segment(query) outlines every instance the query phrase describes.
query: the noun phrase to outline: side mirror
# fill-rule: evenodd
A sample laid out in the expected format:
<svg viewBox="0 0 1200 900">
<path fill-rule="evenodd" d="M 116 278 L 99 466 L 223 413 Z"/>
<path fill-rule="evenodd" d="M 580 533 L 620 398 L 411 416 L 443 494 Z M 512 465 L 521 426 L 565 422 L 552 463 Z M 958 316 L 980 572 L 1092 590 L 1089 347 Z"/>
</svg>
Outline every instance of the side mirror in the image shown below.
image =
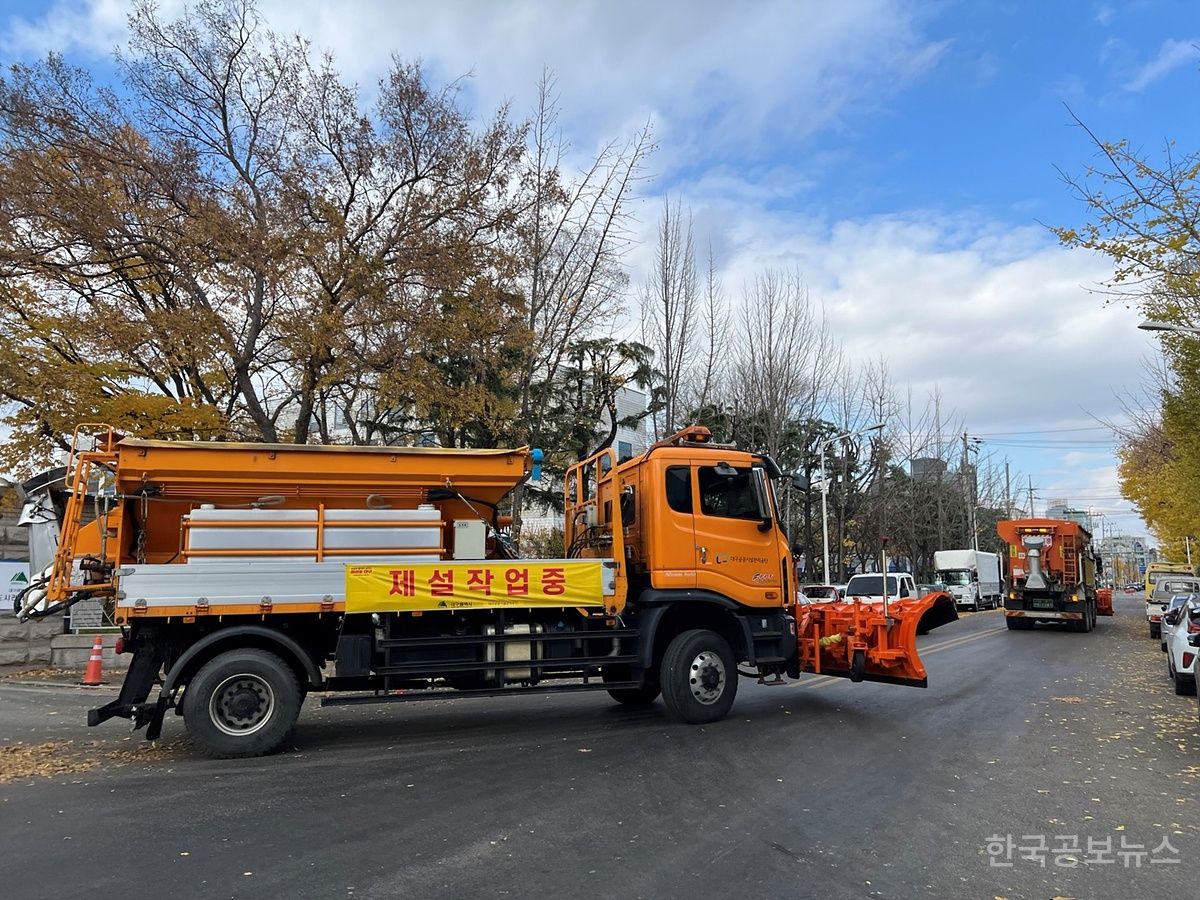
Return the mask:
<svg viewBox="0 0 1200 900">
<path fill-rule="evenodd" d="M 621 490 L 619 507 L 622 525 L 627 527 L 636 524 L 636 501 L 635 488 L 631 485 L 627 485 Z"/>
<path fill-rule="evenodd" d="M 760 519 L 759 531 L 768 531 L 773 527 L 773 523 L 766 485 L 766 472 L 761 468 L 755 467 L 752 471 L 751 483 Z"/>
<path fill-rule="evenodd" d="M 802 473 L 793 473 L 791 476 L 791 487 L 796 490 L 805 491 L 809 490 L 811 485 L 804 477 Z"/>
</svg>

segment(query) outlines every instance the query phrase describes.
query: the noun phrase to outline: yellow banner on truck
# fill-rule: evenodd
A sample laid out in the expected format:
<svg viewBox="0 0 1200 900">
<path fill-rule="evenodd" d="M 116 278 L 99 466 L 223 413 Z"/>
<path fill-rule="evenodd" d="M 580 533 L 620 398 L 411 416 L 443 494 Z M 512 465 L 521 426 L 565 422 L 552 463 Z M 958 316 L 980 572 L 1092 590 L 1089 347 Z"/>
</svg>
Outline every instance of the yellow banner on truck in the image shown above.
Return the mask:
<svg viewBox="0 0 1200 900">
<path fill-rule="evenodd" d="M 604 605 L 601 561 L 560 560 L 544 562 L 507 560 L 496 562 L 452 562 L 400 564 L 347 564 L 346 569 L 346 613 L 363 613 L 518 607 L 583 607 Z"/>
</svg>

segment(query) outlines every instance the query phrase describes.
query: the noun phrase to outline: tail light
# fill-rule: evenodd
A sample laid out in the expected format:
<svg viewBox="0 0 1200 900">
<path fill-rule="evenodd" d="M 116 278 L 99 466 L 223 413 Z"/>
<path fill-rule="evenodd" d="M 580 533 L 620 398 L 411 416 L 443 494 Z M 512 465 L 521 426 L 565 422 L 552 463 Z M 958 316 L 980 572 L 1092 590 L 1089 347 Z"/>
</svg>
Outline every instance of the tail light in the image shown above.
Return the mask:
<svg viewBox="0 0 1200 900">
<path fill-rule="evenodd" d="M 1195 654 L 1186 651 L 1182 656 L 1182 668 L 1186 669 L 1191 667 L 1195 658 Z"/>
<path fill-rule="evenodd" d="M 1189 617 L 1187 624 L 1187 634 L 1195 634 L 1200 633 L 1200 620 L 1194 619 Z"/>
</svg>

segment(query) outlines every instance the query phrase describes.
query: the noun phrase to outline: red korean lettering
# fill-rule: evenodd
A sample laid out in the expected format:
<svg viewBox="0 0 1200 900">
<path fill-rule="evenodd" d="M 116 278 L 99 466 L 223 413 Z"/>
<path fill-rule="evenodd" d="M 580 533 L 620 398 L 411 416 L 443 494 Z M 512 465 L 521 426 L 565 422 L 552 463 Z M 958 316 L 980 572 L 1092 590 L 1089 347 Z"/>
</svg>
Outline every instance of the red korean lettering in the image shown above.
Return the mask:
<svg viewBox="0 0 1200 900">
<path fill-rule="evenodd" d="M 430 595 L 434 597 L 446 597 L 453 596 L 454 591 L 453 578 L 454 573 L 452 569 L 440 570 L 435 569 L 431 574 L 428 581 L 428 585 L 430 589 Z"/>
<path fill-rule="evenodd" d="M 561 567 L 548 567 L 542 570 L 542 590 L 545 595 L 561 595 L 565 593 L 565 586 L 566 580 L 565 569 Z"/>
<path fill-rule="evenodd" d="M 526 596 L 529 592 L 529 569 L 508 568 L 505 572 L 506 591 L 509 596 Z"/>
<path fill-rule="evenodd" d="M 467 590 L 481 592 L 490 597 L 492 593 L 492 582 L 494 578 L 494 574 L 492 570 L 488 569 L 467 569 Z"/>
<path fill-rule="evenodd" d="M 390 573 L 392 581 L 391 587 L 389 591 L 389 595 L 399 595 L 405 597 L 413 597 L 415 594 L 415 575 L 414 570 L 410 569 L 404 570 L 391 570 Z"/>
</svg>

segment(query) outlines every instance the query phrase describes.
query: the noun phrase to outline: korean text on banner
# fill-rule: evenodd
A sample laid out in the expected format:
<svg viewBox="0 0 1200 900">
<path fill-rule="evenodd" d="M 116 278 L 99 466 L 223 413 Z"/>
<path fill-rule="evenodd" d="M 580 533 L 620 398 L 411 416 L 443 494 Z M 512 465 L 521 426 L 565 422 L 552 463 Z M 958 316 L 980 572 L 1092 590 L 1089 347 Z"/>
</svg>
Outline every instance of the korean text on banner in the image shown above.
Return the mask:
<svg viewBox="0 0 1200 900">
<path fill-rule="evenodd" d="M 517 560 L 496 562 L 346 565 L 346 613 L 354 613 L 519 607 L 556 607 L 603 606 L 602 585 L 602 563 L 598 561 L 527 562 Z"/>
</svg>

